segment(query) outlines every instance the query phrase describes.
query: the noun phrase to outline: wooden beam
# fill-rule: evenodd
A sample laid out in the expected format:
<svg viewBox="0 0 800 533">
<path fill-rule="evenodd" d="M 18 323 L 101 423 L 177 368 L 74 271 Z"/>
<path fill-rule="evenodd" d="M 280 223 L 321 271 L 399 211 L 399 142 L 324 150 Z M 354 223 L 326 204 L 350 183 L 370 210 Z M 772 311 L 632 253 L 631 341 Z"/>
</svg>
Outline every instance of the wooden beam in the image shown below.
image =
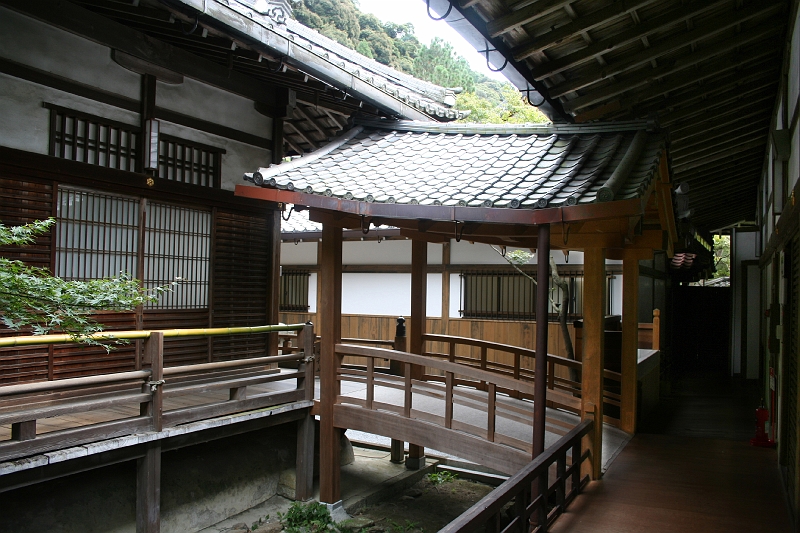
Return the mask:
<svg viewBox="0 0 800 533">
<path fill-rule="evenodd" d="M 572 2 L 574 0 L 540 0 L 534 4 L 517 10 L 488 22 L 486 28 L 490 36 L 494 38 L 509 32 L 537 19 L 543 17 L 560 9 Z"/>
<path fill-rule="evenodd" d="M 333 136 L 334 131 L 321 125 L 317 120 L 310 116 L 310 114 L 303 110 L 301 106 L 296 106 L 295 112 L 298 114 L 320 133 L 326 140 Z"/>
<path fill-rule="evenodd" d="M 584 250 L 584 285 L 583 308 L 584 316 L 583 339 L 581 415 L 582 419 L 593 415 L 595 422 L 593 432 L 584 439 L 591 453 L 590 469 L 587 473 L 595 480 L 600 479 L 602 464 L 603 414 L 604 332 L 605 324 L 606 290 L 605 253 L 603 249 L 592 248 Z"/>
<path fill-rule="evenodd" d="M 267 282 L 268 290 L 267 298 L 265 303 L 266 309 L 266 319 L 268 324 L 278 324 L 280 321 L 280 283 L 281 219 L 281 212 L 277 209 L 267 213 L 266 218 L 269 225 L 269 237 L 270 270 L 269 277 Z M 268 336 L 268 351 L 269 355 L 278 355 L 278 351 L 279 337 L 277 333 L 270 333 Z"/>
<path fill-rule="evenodd" d="M 534 68 L 534 73 L 538 80 L 554 76 L 570 68 L 626 45 L 639 40 L 656 31 L 663 30 L 675 25 L 682 24 L 687 20 L 705 11 L 727 3 L 723 0 L 717 0 L 712 2 L 690 3 L 672 11 L 645 21 L 628 30 L 623 31 L 606 39 L 599 40 L 582 49 Z"/>
<path fill-rule="evenodd" d="M 341 500 L 340 481 L 340 435 L 334 424 L 334 406 L 340 389 L 337 377 L 339 358 L 335 352 L 335 346 L 341 337 L 342 233 L 341 229 L 324 223 L 320 262 L 320 282 L 318 286 L 321 294 L 321 301 L 317 315 L 320 326 L 321 343 L 320 380 L 320 502 L 333 504 Z"/>
<path fill-rule="evenodd" d="M 621 80 L 581 95 L 565 104 L 565 109 L 575 111 L 609 99 L 638 87 L 645 86 L 651 89 L 635 95 L 638 103 L 654 96 L 667 93 L 698 81 L 731 69 L 738 69 L 748 62 L 767 55 L 774 55 L 775 41 L 764 43 L 746 53 L 739 53 L 706 65 L 679 78 L 656 84 L 657 80 L 677 73 L 757 40 L 781 33 L 782 27 L 769 26 L 758 27 L 751 31 L 684 55 L 668 62 L 663 62 L 656 68 L 648 68 L 632 74 Z M 619 107 L 623 108 L 630 107 L 623 102 Z"/>
<path fill-rule="evenodd" d="M 450 265 L 451 257 L 451 244 L 448 238 L 448 242 L 444 243 L 442 247 L 442 330 L 442 334 L 449 335 L 449 322 L 450 300 L 450 272 L 447 267 Z"/>
<path fill-rule="evenodd" d="M 272 143 L 271 160 L 272 164 L 280 164 L 285 156 L 284 147 L 284 120 L 281 118 L 272 118 Z"/>
<path fill-rule="evenodd" d="M 623 258 L 623 265 L 622 326 L 621 383 L 620 416 L 620 429 L 631 434 L 636 432 L 637 406 L 637 394 L 638 334 L 638 308 L 639 258 L 633 255 Z"/>
<path fill-rule="evenodd" d="M 296 133 L 304 142 L 312 147 L 312 150 L 317 150 L 318 146 L 315 141 L 311 140 L 310 136 L 308 136 L 296 126 L 293 122 L 289 121 L 285 121 L 285 124 L 293 129 Z"/>
<path fill-rule="evenodd" d="M 615 2 L 605 7 L 581 16 L 572 22 L 563 25 L 533 39 L 531 43 L 516 47 L 512 50 L 515 60 L 522 61 L 543 51 L 552 46 L 591 30 L 612 20 L 629 14 L 633 11 L 654 3 L 655 0 L 640 0 L 631 2 Z"/>
<path fill-rule="evenodd" d="M 137 460 L 136 516 L 136 533 L 160 533 L 160 509 L 161 469 L 161 450 L 160 441 L 145 444 L 146 450 L 145 455 Z"/>
<path fill-rule="evenodd" d="M 767 138 L 761 138 L 739 145 L 739 146 L 711 154 L 705 155 L 696 160 L 683 163 L 679 165 L 673 165 L 674 172 L 683 172 L 694 168 L 712 164 L 713 162 L 726 159 L 729 157 L 744 154 L 747 150 L 763 149 L 767 143 Z"/>
</svg>

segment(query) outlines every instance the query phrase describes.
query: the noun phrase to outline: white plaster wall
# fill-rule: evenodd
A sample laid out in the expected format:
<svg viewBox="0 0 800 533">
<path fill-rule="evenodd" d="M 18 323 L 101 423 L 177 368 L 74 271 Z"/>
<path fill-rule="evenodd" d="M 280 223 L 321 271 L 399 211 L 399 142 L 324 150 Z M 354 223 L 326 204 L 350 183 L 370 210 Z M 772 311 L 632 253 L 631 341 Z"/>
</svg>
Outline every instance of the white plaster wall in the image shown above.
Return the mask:
<svg viewBox="0 0 800 533">
<path fill-rule="evenodd" d="M 281 252 L 280 261 L 282 265 L 317 265 L 317 252 L 318 246 L 317 242 L 301 242 L 296 244 L 291 242 L 281 243 Z"/>
<path fill-rule="evenodd" d="M 451 273 L 450 278 L 450 301 L 449 318 L 460 318 L 461 302 L 461 277 L 456 273 Z"/>
<path fill-rule="evenodd" d="M 411 265 L 412 256 L 412 240 L 400 240 L 364 241 L 347 241 L 343 243 L 342 260 L 344 265 Z M 441 264 L 442 252 L 442 245 L 428 243 L 428 264 Z"/>
<path fill-rule="evenodd" d="M 70 79 L 85 83 L 90 83 L 104 90 L 138 100 L 140 92 L 140 76 L 114 63 L 110 54 L 110 49 L 83 38 L 48 25 L 0 6 L 0 56 L 21 63 Z"/>
<path fill-rule="evenodd" d="M 349 314 L 383 315 L 398 316 L 409 316 L 411 307 L 411 275 L 403 273 L 399 274 L 375 273 L 344 273 L 342 277 L 342 313 Z M 441 316 L 441 295 L 442 287 L 440 274 L 427 274 L 426 316 L 435 317 Z M 311 287 L 309 287 L 309 299 L 311 299 Z M 314 295 L 316 300 L 316 279 Z"/>
<path fill-rule="evenodd" d="M 0 145 L 41 154 L 47 154 L 49 138 L 49 121 L 50 111 L 42 106 L 43 101 L 109 119 L 133 125 L 138 125 L 138 114 L 54 89 L 15 78 L 0 73 Z"/>
<path fill-rule="evenodd" d="M 623 285 L 623 276 L 617 273 L 611 281 L 611 315 L 622 315 L 622 299 L 623 293 L 622 289 Z"/>
<path fill-rule="evenodd" d="M 309 303 L 309 313 L 315 313 L 317 309 L 316 307 L 317 303 L 317 285 L 318 277 L 317 273 L 311 273 L 309 277 L 308 293 Z"/>
<path fill-rule="evenodd" d="M 200 82 L 190 78 L 185 78 L 182 84 L 174 85 L 158 82 L 157 87 L 157 106 L 175 111 L 179 113 L 229 127 L 258 136 L 268 138 L 272 138 L 272 119 L 255 111 L 253 101 L 248 99 Z M 265 160 L 260 165 L 264 166 L 271 161 Z"/>
</svg>

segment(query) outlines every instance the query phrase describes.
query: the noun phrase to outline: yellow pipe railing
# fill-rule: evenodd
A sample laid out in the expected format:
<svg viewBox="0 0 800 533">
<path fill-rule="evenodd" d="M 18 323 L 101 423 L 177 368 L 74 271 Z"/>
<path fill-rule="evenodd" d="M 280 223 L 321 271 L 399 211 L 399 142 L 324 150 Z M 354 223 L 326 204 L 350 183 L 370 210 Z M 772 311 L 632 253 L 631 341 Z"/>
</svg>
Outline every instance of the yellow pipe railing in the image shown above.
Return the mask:
<svg viewBox="0 0 800 533">
<path fill-rule="evenodd" d="M 153 331 L 161 331 L 165 337 L 210 336 L 265 333 L 287 331 L 301 331 L 305 324 L 291 324 L 289 325 L 271 325 L 247 327 L 213 328 L 180 329 L 162 330 L 141 330 L 108 332 L 108 331 L 99 332 L 83 337 L 77 337 L 67 334 L 27 336 L 0 338 L 0 348 L 46 344 L 55 344 L 78 343 L 85 339 L 101 341 L 148 339 Z"/>
</svg>

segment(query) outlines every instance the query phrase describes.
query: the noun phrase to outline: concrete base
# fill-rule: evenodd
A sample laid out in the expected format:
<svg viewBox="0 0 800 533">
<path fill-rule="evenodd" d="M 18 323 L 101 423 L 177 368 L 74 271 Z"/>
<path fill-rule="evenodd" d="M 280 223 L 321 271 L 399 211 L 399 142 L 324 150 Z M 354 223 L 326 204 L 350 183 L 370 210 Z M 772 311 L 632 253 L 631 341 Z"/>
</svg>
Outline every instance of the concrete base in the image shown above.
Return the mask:
<svg viewBox="0 0 800 533">
<path fill-rule="evenodd" d="M 417 470 L 425 468 L 426 462 L 426 457 L 424 456 L 418 458 L 414 458 L 407 456 L 405 460 L 405 465 L 407 469 L 412 470 Z"/>
<path fill-rule="evenodd" d="M 325 504 L 327 507 L 332 519 L 337 523 L 347 520 L 351 518 L 345 510 L 342 499 L 337 502 Z"/>
</svg>

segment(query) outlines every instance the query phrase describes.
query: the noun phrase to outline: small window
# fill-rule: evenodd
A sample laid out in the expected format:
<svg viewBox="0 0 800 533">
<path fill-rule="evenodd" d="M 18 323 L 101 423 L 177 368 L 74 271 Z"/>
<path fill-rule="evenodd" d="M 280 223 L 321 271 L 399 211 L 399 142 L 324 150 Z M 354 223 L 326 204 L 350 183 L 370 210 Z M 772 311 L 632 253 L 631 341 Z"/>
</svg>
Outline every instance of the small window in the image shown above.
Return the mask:
<svg viewBox="0 0 800 533">
<path fill-rule="evenodd" d="M 122 123 L 45 103 L 44 106 L 51 111 L 50 126 L 49 155 L 64 159 L 127 171 L 137 171 L 137 148 L 141 129 L 136 126 Z"/>
<path fill-rule="evenodd" d="M 477 271 L 461 273 L 461 299 L 462 305 L 461 316 L 465 318 L 473 318 L 499 320 L 535 320 L 536 295 L 537 287 L 529 278 L 516 272 Z M 583 279 L 582 272 L 571 271 L 561 273 L 561 277 L 567 281 L 570 295 L 568 302 L 567 316 L 571 318 L 580 318 L 582 314 Z M 554 303 L 561 304 L 563 295 L 561 290 L 548 278 L 548 287 L 550 300 L 548 304 L 548 312 L 552 315 L 558 315 Z M 529 273 L 533 279 L 537 279 L 535 273 Z"/>
<path fill-rule="evenodd" d="M 221 158 L 225 150 L 180 139 L 162 134 L 159 141 L 158 176 L 164 179 L 208 187 L 219 188 L 221 179 Z"/>
<path fill-rule="evenodd" d="M 296 271 L 283 269 L 280 279 L 280 299 L 279 310 L 283 312 L 308 312 L 309 308 L 308 300 L 310 272 L 304 271 Z"/>
</svg>

